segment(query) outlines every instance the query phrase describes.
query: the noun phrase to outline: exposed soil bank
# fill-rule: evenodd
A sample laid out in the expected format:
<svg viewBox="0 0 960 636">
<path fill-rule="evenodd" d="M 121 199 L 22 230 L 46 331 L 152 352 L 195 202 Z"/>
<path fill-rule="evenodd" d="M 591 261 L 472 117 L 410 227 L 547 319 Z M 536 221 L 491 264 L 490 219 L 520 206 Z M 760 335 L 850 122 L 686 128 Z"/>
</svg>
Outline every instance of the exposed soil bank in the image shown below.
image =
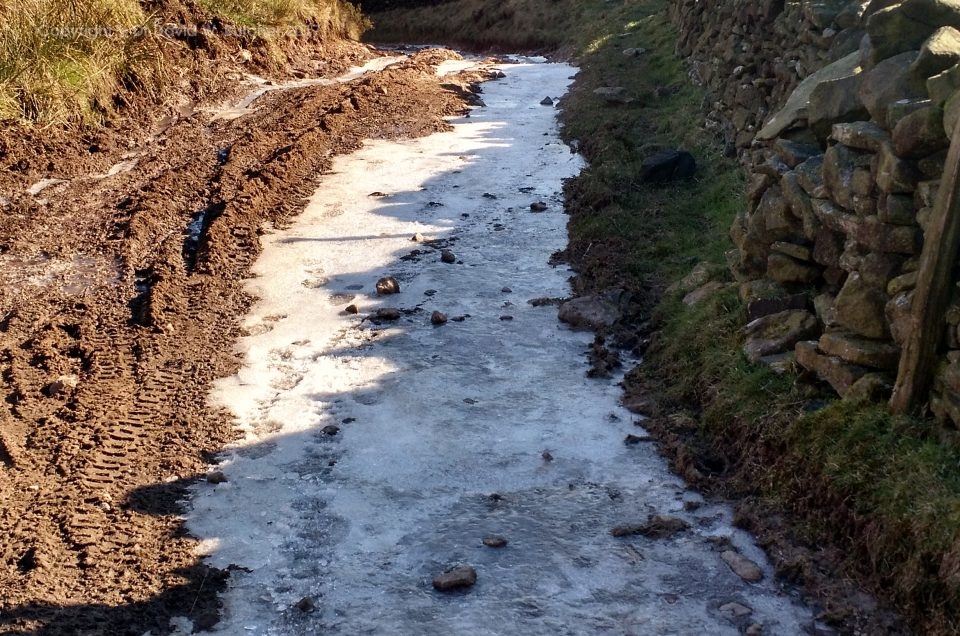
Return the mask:
<svg viewBox="0 0 960 636">
<path fill-rule="evenodd" d="M 216 450 L 234 435 L 224 415 L 205 407 L 210 383 L 237 368 L 231 345 L 241 333 L 235 317 L 244 313 L 250 301 L 241 284 L 260 248 L 258 238 L 264 223 L 281 224 L 300 210 L 335 155 L 356 149 L 368 137 L 416 136 L 448 127 L 443 118 L 463 111 L 463 96 L 471 93 L 461 79 L 437 80 L 433 66 L 453 54 L 428 51 L 378 74 L 342 85 L 310 87 L 268 94 L 257 103 L 258 111 L 234 121 L 214 121 L 203 111 L 178 120 L 140 151 L 133 169 L 97 179 L 80 176 L 106 172 L 124 156 L 118 148 L 100 165 L 66 163 L 62 175 L 76 178 L 30 195 L 25 177 L 4 181 L 5 213 L 0 231 L 4 248 L 0 305 L 0 360 L 7 389 L 3 411 L 0 531 L 5 538 L 2 550 L 0 631 L 11 633 L 166 633 L 171 616 L 185 615 L 201 626 L 216 621 L 215 593 L 229 573 L 205 567 L 193 554 L 196 542 L 183 534 L 177 502 Z"/>
</svg>

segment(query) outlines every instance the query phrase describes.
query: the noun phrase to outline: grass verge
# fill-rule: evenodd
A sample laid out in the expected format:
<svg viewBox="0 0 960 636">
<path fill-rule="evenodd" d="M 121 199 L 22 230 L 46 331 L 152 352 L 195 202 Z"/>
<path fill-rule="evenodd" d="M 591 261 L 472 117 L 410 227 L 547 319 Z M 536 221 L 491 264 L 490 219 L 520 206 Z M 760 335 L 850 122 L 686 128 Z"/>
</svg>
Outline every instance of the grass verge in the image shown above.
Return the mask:
<svg viewBox="0 0 960 636">
<path fill-rule="evenodd" d="M 293 30 L 280 27 L 309 27 L 300 31 L 314 37 L 358 38 L 368 24 L 355 6 L 341 0 L 163 0 L 148 4 L 149 11 L 137 0 L 9 0 L 0 5 L 0 123 L 24 123 L 41 126 L 96 125 L 129 99 L 125 94 L 136 94 L 158 100 L 169 85 L 180 80 L 183 69 L 177 68 L 184 52 L 204 45 L 199 32 L 227 23 L 249 29 L 245 32 L 235 29 L 240 45 L 264 49 L 273 57 Z"/>
<path fill-rule="evenodd" d="M 722 255 L 730 246 L 726 233 L 736 212 L 744 206 L 742 172 L 736 163 L 722 156 L 723 139 L 704 128 L 705 95 L 687 81 L 684 64 L 673 56 L 675 37 L 663 0 L 628 0 L 624 3 L 519 0 L 497 3 L 484 0 L 453 0 L 423 11 L 394 9 L 373 15 L 373 37 L 382 41 L 447 41 L 483 49 L 552 50 L 582 67 L 561 112 L 565 135 L 590 161 L 589 168 L 566 185 L 570 240 L 565 256 L 577 269 L 576 290 L 582 292 L 617 286 L 640 292 L 647 301 L 642 318 L 649 318 L 655 333 L 643 363 L 626 378 L 627 400 L 646 405 L 655 429 L 679 472 L 702 487 L 720 495 L 747 498 L 742 522 L 757 532 L 772 550 L 780 573 L 810 587 L 825 607 L 823 618 L 850 632 L 902 633 L 899 620 L 853 600 L 859 584 L 894 603 L 919 633 L 960 634 L 960 451 L 941 445 L 924 422 L 891 416 L 885 408 L 839 401 L 807 377 L 777 374 L 748 362 L 741 350 L 745 310 L 733 285 L 690 308 L 676 294 L 662 291 L 700 262 L 711 262 L 724 272 Z M 641 159 L 663 146 L 690 149 L 700 165 L 697 177 L 688 183 L 656 188 L 638 183 Z M 593 92 L 600 87 L 622 87 L 630 102 L 610 105 Z M 638 56 L 625 54 L 636 47 L 647 50 Z M 778 521 L 785 512 L 791 521 L 784 526 Z"/>
</svg>

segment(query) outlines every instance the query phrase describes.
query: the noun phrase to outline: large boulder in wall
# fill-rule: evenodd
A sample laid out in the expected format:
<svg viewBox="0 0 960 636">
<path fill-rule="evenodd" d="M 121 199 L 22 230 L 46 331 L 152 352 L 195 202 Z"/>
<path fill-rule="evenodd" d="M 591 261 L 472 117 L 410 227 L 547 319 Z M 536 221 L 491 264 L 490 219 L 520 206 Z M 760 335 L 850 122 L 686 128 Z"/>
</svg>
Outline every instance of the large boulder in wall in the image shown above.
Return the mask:
<svg viewBox="0 0 960 636">
<path fill-rule="evenodd" d="M 909 16 L 904 10 L 904 3 L 883 9 L 871 15 L 866 21 L 866 30 L 869 37 L 869 46 L 866 54 L 868 63 L 873 65 L 893 56 L 908 51 L 917 51 L 940 25 L 933 25 Z"/>
<path fill-rule="evenodd" d="M 854 52 L 806 77 L 794 90 L 781 110 L 776 112 L 755 137 L 760 140 L 772 140 L 800 122 L 808 119 L 811 96 L 819 86 L 826 83 L 853 77 L 860 75 L 860 52 Z M 840 110 L 847 111 L 860 105 L 857 96 L 858 90 L 853 89 L 853 104 L 842 100 L 843 94 L 838 91 L 836 105 L 831 108 L 822 107 L 823 114 L 817 114 L 823 119 L 829 118 L 829 112 Z M 853 119 L 840 119 L 836 121 L 853 121 Z M 849 91 L 850 87 L 845 85 L 841 87 Z M 832 104 L 829 100 L 823 100 Z"/>
<path fill-rule="evenodd" d="M 920 78 L 925 80 L 957 64 L 960 60 L 960 30 L 947 26 L 936 30 L 924 43 L 917 58 L 912 65 L 912 71 Z"/>
<path fill-rule="evenodd" d="M 859 97 L 873 119 L 878 122 L 886 123 L 889 105 L 901 100 L 926 97 L 926 87 L 924 81 L 911 72 L 911 65 L 919 55 L 917 51 L 908 51 L 883 60 L 864 75 L 860 88 Z"/>
<path fill-rule="evenodd" d="M 945 26 L 960 28 L 960 0 L 906 0 L 900 5 L 904 14 L 914 20 L 927 23 L 936 27 Z"/>
</svg>

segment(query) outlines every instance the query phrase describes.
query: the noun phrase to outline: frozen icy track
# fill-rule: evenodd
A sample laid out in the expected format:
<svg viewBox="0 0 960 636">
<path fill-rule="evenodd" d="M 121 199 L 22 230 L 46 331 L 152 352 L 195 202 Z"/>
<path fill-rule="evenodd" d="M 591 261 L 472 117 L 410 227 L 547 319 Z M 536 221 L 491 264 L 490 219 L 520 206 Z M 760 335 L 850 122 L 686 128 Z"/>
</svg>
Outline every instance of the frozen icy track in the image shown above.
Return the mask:
<svg viewBox="0 0 960 636">
<path fill-rule="evenodd" d="M 219 631 L 230 634 L 736 634 L 759 622 L 767 634 L 798 634 L 811 613 L 776 590 L 762 555 L 747 536 L 732 528 L 727 507 L 683 505 L 700 499 L 670 474 L 650 443 L 624 446 L 624 435 L 642 432 L 618 403 L 615 383 L 586 379 L 583 353 L 591 337 L 558 324 L 555 307 L 528 305 L 532 298 L 566 296 L 568 271 L 547 266 L 549 255 L 566 244 L 560 181 L 580 171 L 583 161 L 559 140 L 554 110 L 539 101 L 564 94 L 575 68 L 556 64 L 520 63 L 502 67 L 507 79 L 485 84 L 485 106 L 454 122 L 456 130 L 413 141 L 374 144 L 337 161 L 294 228 L 268 235 L 249 290 L 261 299 L 246 320 L 242 371 L 220 383 L 213 400 L 232 409 L 247 439 L 227 450 L 221 467 L 230 481 L 196 487 L 189 524 L 214 567 L 233 567 Z M 676 515 L 691 523 L 690 529 L 665 539 L 610 536 L 613 525 L 644 521 L 652 512 Z M 711 538 L 728 537 L 738 550 L 767 569 L 764 583 L 747 585 L 722 560 Z M 477 568 L 478 584 L 463 593 L 440 594 L 430 586 L 433 575 L 461 561 Z M 405 310 L 401 320 L 376 325 L 362 317 L 386 305 Z M 401 294 L 377 298 L 373 284 L 388 274 L 401 281 Z M 433 309 L 464 320 L 436 327 L 429 320 Z M 510 543 L 500 550 L 483 546 L 482 537 L 502 534 Z M 459 263 L 441 263 L 440 246 L 450 247 Z M 304 596 L 316 603 L 312 612 L 294 607 Z M 410 240 L 416 232 L 442 243 L 420 244 Z M 549 204 L 543 213 L 530 212 L 534 200 Z M 343 313 L 351 302 L 360 306 L 359 316 Z M 736 617 L 731 601 L 752 610 Z"/>
</svg>

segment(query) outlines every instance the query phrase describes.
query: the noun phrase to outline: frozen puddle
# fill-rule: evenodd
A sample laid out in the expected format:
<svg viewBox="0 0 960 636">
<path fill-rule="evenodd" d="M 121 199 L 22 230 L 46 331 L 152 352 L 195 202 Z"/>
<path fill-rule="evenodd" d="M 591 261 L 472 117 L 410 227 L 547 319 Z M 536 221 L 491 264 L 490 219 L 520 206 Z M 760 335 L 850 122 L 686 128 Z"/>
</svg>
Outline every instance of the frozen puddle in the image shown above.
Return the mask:
<svg viewBox="0 0 960 636">
<path fill-rule="evenodd" d="M 592 336 L 569 331 L 556 320 L 556 307 L 529 305 L 529 298 L 567 296 L 569 271 L 547 266 L 550 254 L 566 245 L 560 181 L 582 169 L 582 160 L 558 140 L 554 109 L 538 104 L 543 97 L 563 95 L 575 70 L 565 65 L 521 63 L 503 66 L 507 79 L 484 84 L 484 107 L 455 122 L 456 130 L 413 141 L 371 143 L 358 153 L 340 158 L 292 229 L 268 235 L 249 290 L 261 299 L 246 320 L 242 371 L 219 384 L 213 400 L 232 409 L 247 439 L 226 451 L 221 467 L 229 481 L 196 486 L 189 523 L 211 565 L 232 570 L 219 632 L 233 634 L 737 634 L 758 623 L 766 634 L 797 634 L 812 620 L 810 611 L 777 591 L 769 567 L 748 536 L 732 528 L 728 507 L 684 504 L 701 500 L 667 469 L 650 444 L 623 445 L 627 433 L 642 433 L 618 404 L 616 383 L 587 379 L 583 353 Z M 679 516 L 691 527 L 668 538 L 612 537 L 611 527 L 643 521 L 654 512 Z M 763 565 L 766 578 L 755 586 L 742 581 L 721 559 L 718 537 L 727 537 L 739 552 Z M 465 592 L 442 594 L 432 590 L 432 576 L 456 563 L 470 563 L 478 573 L 477 585 Z M 363 317 L 381 306 L 403 309 L 401 320 L 376 325 Z M 399 279 L 402 293 L 377 298 L 373 285 L 383 275 Z M 429 320 L 434 309 L 462 319 L 435 328 Z M 505 548 L 486 548 L 480 539 L 495 533 L 510 541 Z M 459 263 L 441 263 L 439 247 L 453 250 Z M 543 214 L 529 211 L 534 200 L 549 204 Z M 416 232 L 441 243 L 413 243 Z M 359 306 L 359 316 L 342 312 L 351 302 Z"/>
</svg>

